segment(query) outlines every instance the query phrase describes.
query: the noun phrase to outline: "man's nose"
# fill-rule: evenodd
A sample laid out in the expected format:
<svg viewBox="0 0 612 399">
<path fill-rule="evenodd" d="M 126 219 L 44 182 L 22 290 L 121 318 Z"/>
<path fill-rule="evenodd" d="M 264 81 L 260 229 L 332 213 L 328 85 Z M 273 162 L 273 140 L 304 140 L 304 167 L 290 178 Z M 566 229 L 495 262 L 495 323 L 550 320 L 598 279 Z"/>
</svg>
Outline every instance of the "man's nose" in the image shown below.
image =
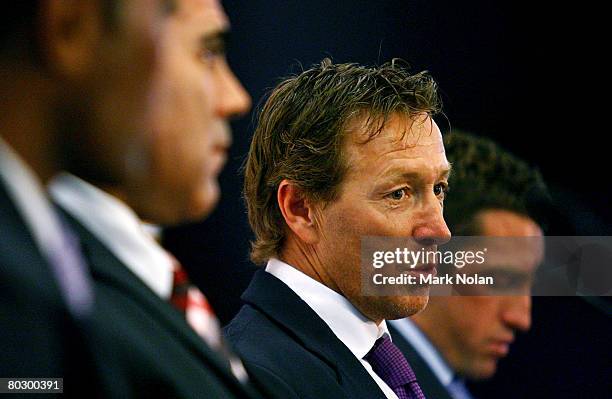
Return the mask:
<svg viewBox="0 0 612 399">
<path fill-rule="evenodd" d="M 448 242 L 451 237 L 451 233 L 443 217 L 441 208 L 432 209 L 420 224 L 414 229 L 413 234 L 414 239 L 422 245 L 427 246 L 442 245 Z"/>
<path fill-rule="evenodd" d="M 221 81 L 217 91 L 219 100 L 217 110 L 218 115 L 224 119 L 227 119 L 247 113 L 251 107 L 251 97 L 231 70 L 229 65 L 225 64 L 224 69 L 220 79 Z"/>
<path fill-rule="evenodd" d="M 504 324 L 513 329 L 523 331 L 527 331 L 531 325 L 531 296 L 513 296 L 511 297 L 507 297 L 505 306 L 502 310 L 501 318 Z"/>
</svg>

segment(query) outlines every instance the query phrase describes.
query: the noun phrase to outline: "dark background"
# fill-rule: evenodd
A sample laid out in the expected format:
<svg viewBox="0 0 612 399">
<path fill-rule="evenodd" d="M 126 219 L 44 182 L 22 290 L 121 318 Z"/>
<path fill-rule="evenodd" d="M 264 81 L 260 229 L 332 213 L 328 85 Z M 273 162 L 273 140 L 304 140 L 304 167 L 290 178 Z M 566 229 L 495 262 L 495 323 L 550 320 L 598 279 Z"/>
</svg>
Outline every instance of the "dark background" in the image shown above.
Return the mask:
<svg viewBox="0 0 612 399">
<path fill-rule="evenodd" d="M 377 65 L 396 57 L 409 61 L 414 72 L 427 68 L 440 84 L 446 117 L 436 119 L 444 132 L 452 127 L 495 138 L 501 145 L 540 168 L 550 188 L 558 212 L 549 229 L 548 235 L 612 235 L 612 211 L 610 203 L 608 132 L 602 59 L 608 45 L 598 44 L 606 30 L 605 13 L 591 2 L 554 3 L 503 1 L 383 1 L 361 0 L 348 1 L 228 0 L 223 2 L 233 26 L 228 51 L 229 62 L 256 103 L 284 76 L 298 72 L 327 56 L 335 61 Z M 472 388 L 481 397 L 607 397 L 612 391 L 612 325 L 602 311 L 579 298 L 534 298 L 534 321 L 532 331 L 518 340 L 494 379 Z M 233 123 L 234 143 L 227 166 L 221 176 L 222 200 L 206 222 L 166 229 L 165 244 L 176 255 L 209 298 L 223 323 L 229 321 L 240 306 L 239 298 L 255 267 L 248 260 L 250 232 L 241 195 L 242 175 L 238 172 L 246 153 L 255 124 L 255 112 Z"/>
</svg>

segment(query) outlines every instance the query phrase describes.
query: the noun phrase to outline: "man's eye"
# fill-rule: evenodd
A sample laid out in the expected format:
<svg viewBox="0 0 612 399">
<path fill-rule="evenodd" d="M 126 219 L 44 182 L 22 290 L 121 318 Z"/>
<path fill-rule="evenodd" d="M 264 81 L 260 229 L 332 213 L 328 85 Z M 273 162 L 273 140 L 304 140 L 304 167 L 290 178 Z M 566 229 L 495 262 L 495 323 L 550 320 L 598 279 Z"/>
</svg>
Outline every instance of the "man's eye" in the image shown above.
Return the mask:
<svg viewBox="0 0 612 399">
<path fill-rule="evenodd" d="M 208 49 L 201 49 L 199 52 L 198 57 L 200 61 L 207 65 L 211 65 L 218 58 L 219 54 L 215 52 Z"/>
<path fill-rule="evenodd" d="M 408 189 L 404 188 L 402 188 L 391 192 L 388 196 L 389 198 L 396 201 L 402 200 L 407 194 L 406 191 Z"/>
<path fill-rule="evenodd" d="M 434 193 L 436 196 L 444 198 L 448 192 L 449 190 L 448 185 L 445 183 L 439 183 L 434 186 Z"/>
</svg>

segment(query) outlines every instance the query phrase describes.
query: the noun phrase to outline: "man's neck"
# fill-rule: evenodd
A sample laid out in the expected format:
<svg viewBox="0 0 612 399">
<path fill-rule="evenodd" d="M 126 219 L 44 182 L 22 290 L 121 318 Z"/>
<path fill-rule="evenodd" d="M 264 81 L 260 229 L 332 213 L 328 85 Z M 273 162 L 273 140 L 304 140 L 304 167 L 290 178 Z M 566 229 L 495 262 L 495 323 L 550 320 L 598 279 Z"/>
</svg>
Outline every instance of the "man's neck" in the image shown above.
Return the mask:
<svg viewBox="0 0 612 399">
<path fill-rule="evenodd" d="M 110 186 L 100 186 L 99 188 L 109 194 L 118 199 L 124 203 L 127 204 L 127 196 L 124 191 L 119 188 Z"/>
<path fill-rule="evenodd" d="M 58 145 L 52 134 L 52 129 L 50 107 L 48 103 L 48 95 L 49 89 L 42 78 L 28 74 L 28 79 L 18 78 L 8 84 L 5 79 L 0 86 L 3 93 L 9 93 L 0 99 L 0 134 L 5 141 L 33 171 L 43 184 L 60 171 L 61 167 L 56 149 Z"/>
<path fill-rule="evenodd" d="M 345 295 L 327 272 L 321 260 L 317 255 L 315 250 L 310 247 L 306 247 L 295 240 L 291 236 L 286 238 L 285 246 L 279 257 L 279 259 L 303 273 L 314 280 L 343 296 L 352 303 L 355 308 L 366 317 L 376 323 L 376 325 L 380 325 L 384 319 L 376 317 L 371 317 L 358 303 Z"/>
<path fill-rule="evenodd" d="M 279 259 L 288 264 L 318 282 L 326 286 L 336 292 L 342 294 L 333 280 L 327 273 L 315 251 L 311 248 L 307 247 L 293 239 L 292 237 L 287 237 L 285 246 L 279 257 Z"/>
</svg>

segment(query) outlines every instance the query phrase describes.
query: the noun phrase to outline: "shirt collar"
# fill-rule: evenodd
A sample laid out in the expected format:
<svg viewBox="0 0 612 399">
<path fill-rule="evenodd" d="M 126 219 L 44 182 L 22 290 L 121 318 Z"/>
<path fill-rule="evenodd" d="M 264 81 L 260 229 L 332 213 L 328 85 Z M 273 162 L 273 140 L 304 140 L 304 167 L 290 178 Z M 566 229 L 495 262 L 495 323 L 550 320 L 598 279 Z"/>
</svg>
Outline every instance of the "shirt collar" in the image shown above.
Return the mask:
<svg viewBox="0 0 612 399">
<path fill-rule="evenodd" d="M 328 326 L 332 331 L 358 359 L 363 359 L 373 346 L 376 340 L 388 331 L 385 320 L 378 326 L 372 321 L 368 319 L 353 306 L 346 298 L 291 266 L 277 259 L 272 258 L 268 262 L 265 270 L 282 281 L 304 301 Z"/>
<path fill-rule="evenodd" d="M 389 323 L 396 328 L 401 335 L 408 341 L 424 360 L 441 383 L 446 387 L 450 385 L 453 379 L 454 373 L 453 371 L 443 358 L 439 352 L 420 329 L 416 325 L 413 321 L 407 318 L 396 320 L 390 320 Z"/>
<path fill-rule="evenodd" d="M 32 235 L 36 244 L 43 254 L 49 259 L 53 248 L 57 248 L 61 245 L 58 240 L 61 234 L 58 219 L 39 179 L 31 169 L 11 147 L 0 136 L 0 179 L 4 181 L 7 191 Z"/>
<path fill-rule="evenodd" d="M 75 176 L 64 173 L 54 178 L 49 187 L 52 198 L 64 209 L 83 224 L 87 228 L 123 263 L 159 296 L 166 299 L 170 297 L 173 283 L 172 261 L 164 250 L 143 227 L 143 223 L 133 211 L 123 202 Z"/>
</svg>

